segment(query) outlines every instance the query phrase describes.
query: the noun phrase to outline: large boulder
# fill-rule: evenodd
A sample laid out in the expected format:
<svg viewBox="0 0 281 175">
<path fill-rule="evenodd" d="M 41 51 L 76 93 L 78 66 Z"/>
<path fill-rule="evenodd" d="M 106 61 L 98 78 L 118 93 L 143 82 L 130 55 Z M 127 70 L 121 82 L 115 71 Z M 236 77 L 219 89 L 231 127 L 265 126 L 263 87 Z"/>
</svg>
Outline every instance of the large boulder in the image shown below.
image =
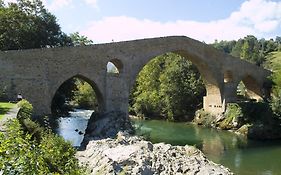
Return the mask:
<svg viewBox="0 0 281 175">
<path fill-rule="evenodd" d="M 82 164 L 88 167 L 89 171 L 89 174 L 101 174 L 105 175 L 114 174 L 149 175 L 158 174 L 162 175 L 169 174 L 189 174 L 206 175 L 210 174 L 215 175 L 227 175 L 232 174 L 229 169 L 226 168 L 221 165 L 215 164 L 207 159 L 200 150 L 192 146 L 172 146 L 169 144 L 162 143 L 154 144 L 139 137 L 131 136 L 126 132 L 118 132 L 116 139 L 110 138 L 90 141 L 85 150 L 83 151 L 78 151 L 77 157 Z"/>
</svg>

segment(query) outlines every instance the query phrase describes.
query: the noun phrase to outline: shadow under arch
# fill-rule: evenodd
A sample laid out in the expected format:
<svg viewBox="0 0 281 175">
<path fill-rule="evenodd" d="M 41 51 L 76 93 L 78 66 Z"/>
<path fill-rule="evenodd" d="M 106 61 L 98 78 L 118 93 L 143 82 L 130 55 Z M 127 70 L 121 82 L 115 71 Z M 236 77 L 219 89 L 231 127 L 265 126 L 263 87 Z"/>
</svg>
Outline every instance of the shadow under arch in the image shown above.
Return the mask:
<svg viewBox="0 0 281 175">
<path fill-rule="evenodd" d="M 241 83 L 242 81 L 245 86 L 246 94 L 248 98 L 258 100 L 256 101 L 261 100 L 262 100 L 265 94 L 263 93 L 265 92 L 262 92 L 261 86 L 257 81 L 255 78 L 250 75 L 246 75 L 242 78 Z"/>
<path fill-rule="evenodd" d="M 95 93 L 97 100 L 98 106 L 97 111 L 99 112 L 103 112 L 105 108 L 105 105 L 103 96 L 96 83 L 92 80 L 88 78 L 87 77 L 80 74 L 77 74 L 65 80 L 61 83 L 60 84 L 57 88 L 55 93 L 53 94 L 51 102 L 51 108 L 53 113 L 54 103 L 54 101 L 57 94 L 59 90 L 66 82 L 74 79 L 75 78 L 81 79 L 82 80 L 86 82 L 91 86 Z"/>
</svg>

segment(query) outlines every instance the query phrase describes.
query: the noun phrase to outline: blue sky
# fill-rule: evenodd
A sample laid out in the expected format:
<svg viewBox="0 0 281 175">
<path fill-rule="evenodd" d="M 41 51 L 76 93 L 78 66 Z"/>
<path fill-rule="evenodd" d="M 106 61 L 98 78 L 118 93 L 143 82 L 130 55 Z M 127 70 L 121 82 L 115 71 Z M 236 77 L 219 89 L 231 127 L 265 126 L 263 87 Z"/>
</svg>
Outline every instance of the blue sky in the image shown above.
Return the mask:
<svg viewBox="0 0 281 175">
<path fill-rule="evenodd" d="M 184 0 L 43 0 L 46 7 L 56 16 L 63 31 L 67 33 L 78 32 L 92 39 L 95 43 L 99 43 L 137 39 L 152 37 L 175 35 L 184 35 L 208 43 L 212 42 L 216 39 L 221 40 L 230 40 L 240 38 L 250 34 L 257 36 L 259 38 L 274 38 L 281 35 L 281 0 Z M 5 0 L 9 2 L 15 0 Z"/>
</svg>

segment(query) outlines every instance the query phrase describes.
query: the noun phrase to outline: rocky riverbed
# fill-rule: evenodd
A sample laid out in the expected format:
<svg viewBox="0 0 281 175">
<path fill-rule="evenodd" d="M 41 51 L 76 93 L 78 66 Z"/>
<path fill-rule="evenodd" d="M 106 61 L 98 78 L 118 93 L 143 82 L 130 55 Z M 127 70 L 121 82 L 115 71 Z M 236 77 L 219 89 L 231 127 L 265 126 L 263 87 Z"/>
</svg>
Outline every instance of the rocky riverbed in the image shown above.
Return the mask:
<svg viewBox="0 0 281 175">
<path fill-rule="evenodd" d="M 233 174 L 230 170 L 222 166 L 209 161 L 200 150 L 192 146 L 172 146 L 169 144 L 162 143 L 154 144 L 139 137 L 131 135 L 131 126 L 127 131 L 123 126 L 128 126 L 130 121 L 121 114 L 109 114 L 105 116 L 92 119 L 93 123 L 89 123 L 85 140 L 88 143 L 84 150 L 77 152 L 77 157 L 81 164 L 85 165 L 88 167 L 90 174 L 100 174 L 104 175 L 109 174 L 141 174 L 145 175 L 156 174 L 191 174 L 206 175 L 210 174 L 217 175 Z M 122 131 L 118 131 L 118 128 L 122 128 Z M 110 132 L 104 132 L 110 129 Z M 105 136 L 109 133 L 108 137 Z"/>
</svg>

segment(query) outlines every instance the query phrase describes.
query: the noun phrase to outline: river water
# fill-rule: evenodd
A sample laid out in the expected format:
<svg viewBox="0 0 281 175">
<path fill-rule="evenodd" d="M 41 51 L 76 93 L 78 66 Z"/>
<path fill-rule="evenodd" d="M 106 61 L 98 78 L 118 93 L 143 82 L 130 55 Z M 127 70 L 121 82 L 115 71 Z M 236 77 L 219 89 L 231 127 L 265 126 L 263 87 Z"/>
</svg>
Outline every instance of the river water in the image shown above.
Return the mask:
<svg viewBox="0 0 281 175">
<path fill-rule="evenodd" d="M 219 131 L 215 129 L 205 128 L 190 124 L 166 122 L 167 121 L 147 120 L 148 121 L 140 120 L 134 120 L 138 135 L 143 135 L 154 143 L 161 142 L 169 143 L 173 145 L 193 145 L 202 150 L 209 159 L 215 162 L 223 165 L 231 169 L 235 174 L 244 175 L 281 175 L 281 141 L 257 141 L 247 140 L 244 138 L 228 131 Z"/>
<path fill-rule="evenodd" d="M 56 133 L 61 136 L 66 140 L 71 142 L 73 146 L 80 146 L 81 143 L 84 137 L 84 134 L 87 127 L 88 121 L 90 119 L 91 115 L 94 111 L 92 110 L 85 110 L 75 109 L 74 111 L 70 111 L 69 114 L 69 116 L 65 117 L 66 116 L 62 117 L 57 116 L 57 124 L 55 130 Z"/>
<path fill-rule="evenodd" d="M 137 135 L 145 136 L 146 138 L 154 143 L 163 142 L 175 145 L 193 145 L 200 149 L 204 152 L 208 159 L 227 167 L 236 174 L 243 175 L 281 175 L 281 141 L 252 141 L 227 131 L 220 131 L 213 129 L 200 127 L 195 125 L 182 123 L 177 123 L 155 120 L 133 120 L 134 125 L 137 130 Z M 93 111 L 89 110 L 75 110 L 67 117 L 62 117 L 58 118 L 58 127 L 56 128 L 56 132 L 67 140 L 71 141 L 74 146 L 79 146 L 83 138 L 83 134 L 87 126 L 87 123 Z"/>
</svg>

